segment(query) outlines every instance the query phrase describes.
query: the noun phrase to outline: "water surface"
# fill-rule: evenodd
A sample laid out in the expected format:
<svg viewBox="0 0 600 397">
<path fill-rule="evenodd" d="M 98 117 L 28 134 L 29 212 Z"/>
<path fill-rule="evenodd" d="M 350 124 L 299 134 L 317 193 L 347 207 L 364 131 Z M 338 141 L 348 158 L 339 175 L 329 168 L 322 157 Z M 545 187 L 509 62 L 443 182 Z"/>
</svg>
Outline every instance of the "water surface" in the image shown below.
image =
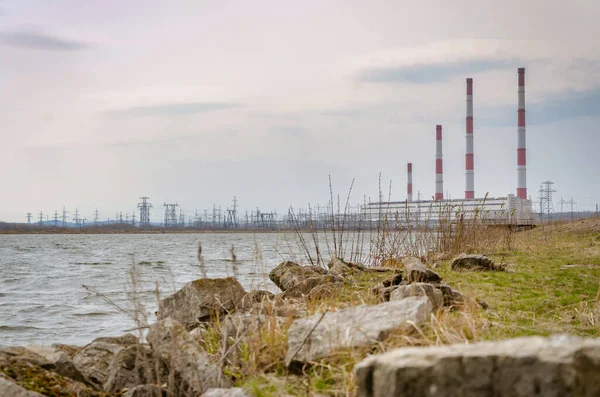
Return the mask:
<svg viewBox="0 0 600 397">
<path fill-rule="evenodd" d="M 221 277 L 236 274 L 240 282 L 246 289 L 259 288 L 278 289 L 268 280 L 267 273 L 285 258 L 302 260 L 296 234 L 268 233 L 263 234 L 237 233 L 216 233 L 212 234 L 59 235 L 0 235 L 0 345 L 26 345 L 32 343 L 48 345 L 52 343 L 85 344 L 100 336 L 119 335 L 135 327 L 135 323 L 115 305 L 127 310 L 132 309 L 132 291 L 136 290 L 138 299 L 146 309 L 144 314 L 153 322 L 157 305 L 156 285 L 162 298 L 182 287 L 184 283 L 201 277 L 197 256 L 198 241 L 202 242 L 204 262 L 208 277 Z M 132 284 L 130 275 L 133 267 L 136 272 L 136 286 Z M 236 261 L 232 262 L 231 249 L 234 245 Z"/>
</svg>

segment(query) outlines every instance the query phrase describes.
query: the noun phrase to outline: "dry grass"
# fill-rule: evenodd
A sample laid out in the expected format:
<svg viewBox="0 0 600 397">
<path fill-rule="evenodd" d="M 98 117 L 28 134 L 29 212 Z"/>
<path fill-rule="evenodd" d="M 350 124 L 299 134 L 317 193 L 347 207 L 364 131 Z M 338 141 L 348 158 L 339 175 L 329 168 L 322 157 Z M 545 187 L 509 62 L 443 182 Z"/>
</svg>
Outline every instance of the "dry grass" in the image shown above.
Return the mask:
<svg viewBox="0 0 600 397">
<path fill-rule="evenodd" d="M 287 325 L 282 327 L 279 333 L 279 342 L 270 346 L 253 343 L 257 353 L 249 359 L 273 363 L 270 367 L 250 365 L 238 379 L 238 384 L 247 386 L 256 396 L 273 396 L 285 393 L 296 395 L 316 394 L 350 396 L 357 393 L 353 369 L 354 365 L 369 355 L 407 346 L 426 346 L 499 339 L 527 335 L 545 335 L 555 333 L 568 333 L 598 337 L 600 317 L 600 233 L 596 228 L 599 221 L 587 221 L 579 224 L 552 224 L 530 231 L 518 232 L 503 228 L 477 226 L 477 231 L 465 229 L 446 237 L 446 252 L 434 256 L 438 271 L 447 283 L 467 295 L 487 303 L 490 307 L 485 310 L 473 304 L 460 311 L 440 311 L 433 315 L 428 323 L 409 332 L 403 331 L 391 332 L 385 340 L 375 346 L 338 352 L 335 356 L 308 364 L 300 374 L 290 374 L 283 365 L 285 350 L 284 335 Z M 362 273 L 347 280 L 336 292 L 335 296 L 303 301 L 308 314 L 342 309 L 349 306 L 378 303 L 378 298 L 372 294 L 371 288 L 386 276 L 375 273 Z M 449 268 L 451 256 L 461 252 L 474 252 L 486 254 L 498 263 L 513 263 L 515 272 L 454 273 Z"/>
<path fill-rule="evenodd" d="M 406 346 L 428 346 L 506 338 L 527 335 L 544 335 L 564 332 L 600 337 L 600 221 L 594 220 L 569 224 L 550 224 L 531 231 L 517 232 L 509 228 L 489 227 L 479 221 L 454 224 L 438 231 L 427 230 L 420 233 L 399 228 L 382 228 L 379 234 L 370 236 L 373 264 L 399 266 L 401 257 L 408 254 L 424 256 L 448 284 L 469 296 L 480 299 L 490 305 L 486 310 L 471 304 L 459 311 L 441 310 L 432 315 L 429 322 L 412 330 L 390 332 L 386 339 L 374 346 L 337 352 L 334 356 L 311 363 L 298 372 L 289 372 L 284 361 L 287 350 L 287 331 L 295 318 L 278 316 L 281 300 L 263 302 L 262 325 L 258 327 L 244 327 L 225 332 L 222 318 L 215 318 L 203 332 L 201 343 L 214 360 L 221 364 L 225 375 L 233 379 L 236 385 L 244 387 L 254 396 L 303 395 L 356 396 L 356 381 L 353 369 L 355 364 L 367 356 Z M 390 275 L 385 273 L 360 272 L 346 279 L 331 295 L 287 302 L 297 311 L 305 311 L 308 315 L 333 311 L 362 304 L 376 304 L 380 301 L 371 288 Z M 500 272 L 455 273 L 450 270 L 450 259 L 460 252 L 485 253 L 497 263 L 513 264 L 514 273 Z M 350 241 L 347 252 L 351 252 L 365 234 Z M 327 241 L 321 235 L 311 237 L 313 242 Z M 136 315 L 138 324 L 143 327 L 147 320 Z M 144 310 L 134 301 L 134 312 L 140 313 Z M 341 250 L 339 238 L 335 245 L 335 252 Z M 263 263 L 257 247 L 257 262 Z M 328 250 L 323 247 L 314 259 Z M 136 289 L 135 280 L 131 286 Z"/>
</svg>

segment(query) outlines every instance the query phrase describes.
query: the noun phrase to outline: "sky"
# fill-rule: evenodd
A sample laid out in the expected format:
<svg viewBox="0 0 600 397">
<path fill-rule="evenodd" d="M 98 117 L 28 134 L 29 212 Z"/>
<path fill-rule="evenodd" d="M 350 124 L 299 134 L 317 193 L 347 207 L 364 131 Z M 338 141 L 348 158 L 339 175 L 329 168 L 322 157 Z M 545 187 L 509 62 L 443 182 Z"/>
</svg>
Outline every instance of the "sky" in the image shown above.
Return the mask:
<svg viewBox="0 0 600 397">
<path fill-rule="evenodd" d="M 189 215 L 216 205 L 226 209 L 236 195 L 241 212 L 255 208 L 280 212 L 328 201 L 330 175 L 333 193 L 345 201 L 352 183 L 351 204 L 378 199 L 380 173 L 383 195 L 397 201 L 406 199 L 406 162 L 413 161 L 413 185 L 424 200 L 432 197 L 435 186 L 435 125 L 444 125 L 444 189 L 447 197 L 464 197 L 465 127 L 465 78 L 474 78 L 475 195 L 505 196 L 516 191 L 517 104 L 517 67 L 526 67 L 527 139 L 527 173 L 529 193 L 535 201 L 542 181 L 555 181 L 555 210 L 561 197 L 576 200 L 578 210 L 594 209 L 600 201 L 600 23 L 600 2 L 592 0 L 425 1 L 226 1 L 154 1 L 0 0 L 0 181 L 2 188 L 0 220 L 22 222 L 27 212 L 51 214 L 64 207 L 91 219 L 97 207 L 103 220 L 120 211 L 133 213 L 140 196 L 151 197 L 153 221 L 163 218 L 163 202 L 176 203 Z"/>
</svg>

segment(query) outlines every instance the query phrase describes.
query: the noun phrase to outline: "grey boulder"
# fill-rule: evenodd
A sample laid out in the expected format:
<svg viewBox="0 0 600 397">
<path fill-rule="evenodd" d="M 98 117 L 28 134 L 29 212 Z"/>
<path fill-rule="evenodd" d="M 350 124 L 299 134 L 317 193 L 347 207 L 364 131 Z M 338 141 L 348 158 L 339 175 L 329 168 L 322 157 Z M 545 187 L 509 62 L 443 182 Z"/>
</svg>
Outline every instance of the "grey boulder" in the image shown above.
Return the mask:
<svg viewBox="0 0 600 397">
<path fill-rule="evenodd" d="M 43 397 L 43 395 L 26 389 L 20 386 L 11 379 L 0 372 L 0 396 L 13 397 Z"/>
<path fill-rule="evenodd" d="M 81 372 L 77 369 L 70 356 L 64 351 L 54 347 L 49 346 L 29 345 L 26 349 L 42 357 L 52 364 L 53 364 L 53 372 L 80 382 L 85 382 L 85 379 Z"/>
<path fill-rule="evenodd" d="M 419 282 L 432 283 L 439 283 L 443 280 L 439 275 L 424 265 L 422 261 L 418 258 L 414 257 L 406 257 L 402 259 L 406 274 L 406 282 L 409 283 Z"/>
<path fill-rule="evenodd" d="M 362 265 L 344 261 L 343 259 L 337 258 L 332 258 L 328 264 L 329 270 L 329 274 L 331 274 L 343 277 L 360 272 L 365 271 L 365 267 Z"/>
<path fill-rule="evenodd" d="M 236 307 L 246 294 L 240 283 L 233 277 L 210 279 L 207 278 L 195 280 L 187 283 L 177 292 L 160 301 L 158 312 L 158 320 L 162 320 L 167 318 L 171 318 L 183 324 L 189 329 L 194 327 L 198 322 L 209 320 L 211 316 L 217 313 L 228 312 Z"/>
<path fill-rule="evenodd" d="M 501 271 L 505 269 L 501 266 L 496 266 L 492 260 L 483 255 L 472 255 L 462 254 L 452 260 L 451 269 L 458 272 L 465 271 Z"/>
<path fill-rule="evenodd" d="M 120 337 L 106 337 L 98 338 L 78 352 L 73 357 L 73 362 L 75 366 L 87 380 L 101 390 L 107 379 L 107 375 L 110 364 L 119 351 L 130 345 L 137 344 L 139 340 L 132 334 L 127 334 Z"/>
<path fill-rule="evenodd" d="M 104 391 L 111 393 L 118 392 L 126 388 L 128 389 L 142 384 L 159 383 L 166 380 L 168 372 L 166 365 L 159 357 L 154 357 L 149 346 L 145 345 L 138 344 L 128 346 L 118 352 L 110 363 L 107 374 L 107 379 L 104 385 Z"/>
<path fill-rule="evenodd" d="M 427 321 L 432 310 L 430 300 L 424 297 L 410 297 L 399 301 L 387 302 L 372 306 L 364 305 L 352 307 L 334 312 L 329 312 L 295 320 L 288 332 L 288 349 L 285 360 L 288 366 L 295 362 L 304 363 L 322 358 L 331 356 L 337 350 L 371 345 L 383 339 L 393 330 L 402 329 L 410 330 L 414 324 L 418 325 Z"/>
<path fill-rule="evenodd" d="M 389 301 L 401 300 L 413 296 L 424 296 L 428 298 L 432 304 L 432 308 L 434 311 L 443 306 L 443 295 L 441 291 L 430 284 L 424 283 L 414 283 L 412 284 L 399 286 L 390 293 Z"/>
<path fill-rule="evenodd" d="M 299 284 L 308 278 L 315 277 L 321 277 L 322 273 L 314 269 L 314 266 L 302 266 L 294 262 L 287 261 L 280 264 L 269 273 L 269 277 L 273 283 L 283 291 L 285 291 Z"/>
<path fill-rule="evenodd" d="M 464 306 L 469 300 L 460 292 L 449 286 L 445 285 L 440 285 L 436 287 L 442 292 L 443 298 L 443 306 L 452 309 L 458 309 Z"/>
<path fill-rule="evenodd" d="M 299 298 L 310 294 L 310 293 L 315 287 L 326 284 L 338 283 L 342 283 L 344 281 L 342 277 L 332 274 L 328 274 L 326 275 L 321 275 L 307 278 L 301 281 L 297 284 L 283 292 L 281 296 L 283 299 L 290 298 Z"/>
<path fill-rule="evenodd" d="M 199 344 L 187 331 L 184 326 L 175 320 L 168 318 L 151 325 L 147 338 L 154 353 L 166 362 L 170 372 L 179 382 L 173 385 L 179 395 L 200 395 L 209 388 L 222 387 L 231 387 L 230 381 L 221 373 L 220 368 L 212 362 L 208 354 L 203 350 Z"/>
<path fill-rule="evenodd" d="M 585 339 L 578 337 L 559 336 L 555 337 L 524 337 L 494 342 L 486 342 L 467 345 L 403 348 L 365 359 L 355 367 L 360 397 L 399 397 L 403 396 L 420 397 L 524 397 L 535 396 L 558 397 L 591 397 L 600 395 L 600 383 L 597 378 L 600 368 L 600 341 L 596 339 Z"/>
</svg>

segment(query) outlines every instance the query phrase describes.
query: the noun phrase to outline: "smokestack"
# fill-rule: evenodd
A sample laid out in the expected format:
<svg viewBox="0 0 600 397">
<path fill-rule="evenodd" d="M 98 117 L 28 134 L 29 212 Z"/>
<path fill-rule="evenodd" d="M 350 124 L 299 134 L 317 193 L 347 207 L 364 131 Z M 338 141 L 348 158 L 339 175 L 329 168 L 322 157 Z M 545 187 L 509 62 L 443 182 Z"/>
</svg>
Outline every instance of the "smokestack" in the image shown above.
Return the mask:
<svg viewBox="0 0 600 397">
<path fill-rule="evenodd" d="M 517 161 L 517 173 L 518 177 L 517 196 L 522 199 L 527 199 L 526 167 L 526 134 L 525 111 L 525 68 L 518 68 L 518 138 Z"/>
<path fill-rule="evenodd" d="M 411 202 L 413 201 L 412 186 L 412 163 L 409 162 L 407 165 L 407 201 Z"/>
<path fill-rule="evenodd" d="M 467 78 L 466 81 L 466 141 L 466 178 L 465 199 L 474 199 L 474 156 L 473 151 L 474 147 L 473 134 L 473 78 Z"/>
<path fill-rule="evenodd" d="M 437 124 L 436 129 L 436 179 L 435 200 L 443 200 L 443 176 L 442 153 L 442 126 Z"/>
</svg>

